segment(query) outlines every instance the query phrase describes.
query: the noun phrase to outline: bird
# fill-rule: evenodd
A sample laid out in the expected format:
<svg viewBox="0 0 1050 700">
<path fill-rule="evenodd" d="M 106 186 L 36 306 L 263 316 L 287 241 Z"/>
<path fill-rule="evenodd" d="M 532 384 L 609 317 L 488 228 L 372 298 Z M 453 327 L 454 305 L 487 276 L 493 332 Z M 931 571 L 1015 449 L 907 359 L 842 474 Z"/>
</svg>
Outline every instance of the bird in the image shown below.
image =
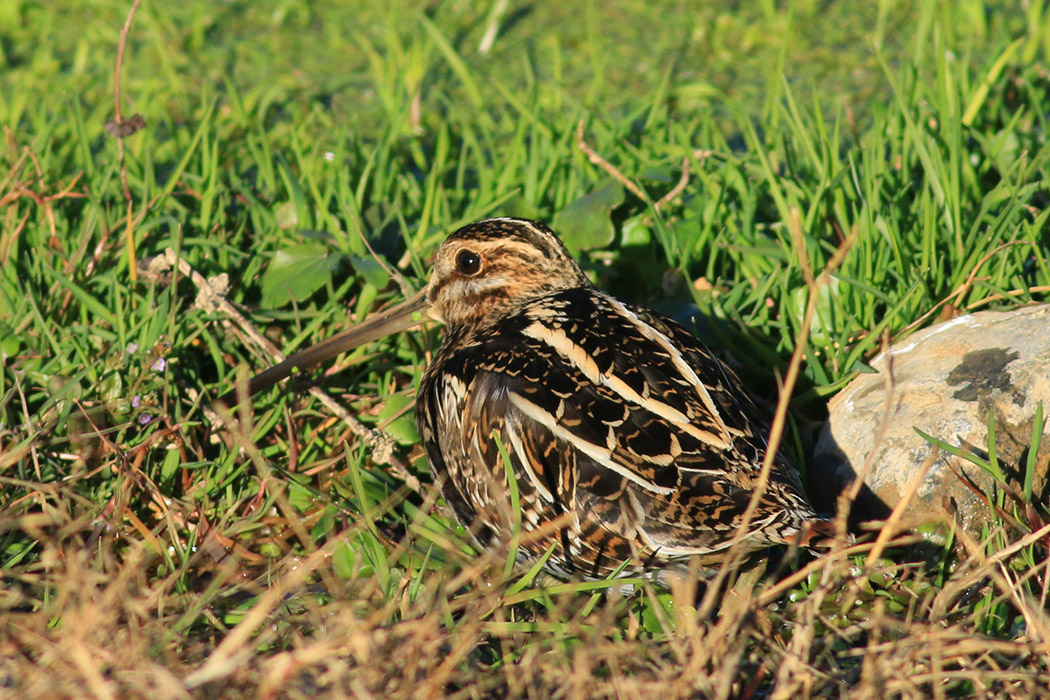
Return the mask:
<svg viewBox="0 0 1050 700">
<path fill-rule="evenodd" d="M 725 561 L 732 542 L 746 554 L 784 544 L 809 545 L 815 533 L 828 533 L 829 522 L 817 515 L 806 496 L 799 473 L 778 450 L 749 522 L 744 522 L 768 449 L 768 427 L 737 375 L 681 324 L 646 307 L 622 301 L 592 284 L 556 233 L 542 222 L 516 218 L 494 218 L 471 223 L 450 234 L 437 251 L 426 287 L 404 302 L 253 377 L 239 397 L 259 391 L 294 371 L 385 335 L 431 320 L 445 324 L 444 340 L 422 375 L 416 401 L 416 421 L 428 462 L 446 504 L 480 550 L 507 549 L 513 539 L 519 561 L 543 560 L 543 569 L 557 578 L 594 580 L 694 564 L 712 572 Z"/>
</svg>

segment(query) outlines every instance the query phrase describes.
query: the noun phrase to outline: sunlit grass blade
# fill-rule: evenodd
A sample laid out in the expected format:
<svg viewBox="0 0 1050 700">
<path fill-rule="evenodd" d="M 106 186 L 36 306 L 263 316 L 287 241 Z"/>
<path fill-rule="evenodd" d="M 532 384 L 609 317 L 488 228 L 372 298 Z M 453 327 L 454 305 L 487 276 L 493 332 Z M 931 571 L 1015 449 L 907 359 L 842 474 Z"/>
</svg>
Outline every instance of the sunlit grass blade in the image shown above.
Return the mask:
<svg viewBox="0 0 1050 700">
<path fill-rule="evenodd" d="M 1034 416 L 1031 440 L 1027 448 L 1027 457 L 1025 465 L 1023 491 L 1024 500 L 1027 504 L 1032 502 L 1033 489 L 1037 468 L 1038 455 L 1045 426 L 1042 401 L 1038 403 Z"/>
</svg>

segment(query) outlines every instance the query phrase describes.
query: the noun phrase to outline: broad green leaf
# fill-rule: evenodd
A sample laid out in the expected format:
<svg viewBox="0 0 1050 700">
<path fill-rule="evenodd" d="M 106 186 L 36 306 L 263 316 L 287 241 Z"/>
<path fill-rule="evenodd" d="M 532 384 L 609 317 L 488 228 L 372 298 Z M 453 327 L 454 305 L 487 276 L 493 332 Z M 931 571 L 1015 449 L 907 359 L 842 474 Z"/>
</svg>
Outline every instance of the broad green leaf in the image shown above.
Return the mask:
<svg viewBox="0 0 1050 700">
<path fill-rule="evenodd" d="M 407 445 L 418 443 L 420 439 L 416 430 L 413 410 L 407 410 L 414 400 L 410 397 L 399 394 L 394 394 L 385 398 L 385 402 L 378 415 L 380 426 L 400 444 Z"/>
<path fill-rule="evenodd" d="M 646 168 L 641 172 L 640 177 L 646 179 L 666 183 L 672 183 L 678 178 L 678 174 L 673 171 L 671 167 L 664 165 L 655 165 Z"/>
<path fill-rule="evenodd" d="M 287 482 L 288 487 L 287 492 L 287 498 L 289 503 L 300 512 L 305 511 L 316 505 L 316 494 L 307 487 L 301 484 L 294 479 L 289 479 Z"/>
<path fill-rule="evenodd" d="M 167 449 L 161 469 L 161 481 L 169 490 L 174 484 L 176 475 L 181 464 L 181 455 L 179 449 L 173 448 Z"/>
<path fill-rule="evenodd" d="M 337 575 L 344 579 L 351 579 L 357 576 L 372 576 L 372 567 L 365 563 L 365 557 L 360 544 L 354 540 L 347 540 L 336 546 L 332 556 L 333 567 Z"/>
<path fill-rule="evenodd" d="M 124 393 L 123 379 L 120 373 L 115 371 L 108 372 L 99 385 L 99 394 L 102 401 L 107 404 L 112 403 L 123 397 Z"/>
<path fill-rule="evenodd" d="M 17 355 L 21 349 L 22 342 L 18 334 L 16 334 L 13 328 L 0 320 L 0 361 L 4 361 L 9 357 L 13 357 Z"/>
<path fill-rule="evenodd" d="M 625 201 L 623 187 L 615 181 L 608 180 L 591 192 L 570 203 L 554 217 L 553 225 L 571 252 L 576 253 L 583 250 L 604 248 L 612 243 L 615 233 L 610 217 L 612 210 Z"/>
<path fill-rule="evenodd" d="M 652 240 L 652 232 L 650 227 L 645 222 L 643 216 L 635 216 L 625 222 L 622 227 L 621 242 L 624 248 L 631 246 L 647 246 L 651 244 Z"/>
<path fill-rule="evenodd" d="M 283 306 L 293 299 L 302 300 L 307 298 L 330 281 L 334 270 L 338 267 L 342 256 L 331 253 L 326 246 L 318 244 L 300 244 L 278 252 L 268 266 L 262 277 L 262 293 L 261 306 L 273 308 Z"/>
<path fill-rule="evenodd" d="M 539 219 L 543 217 L 544 211 L 523 197 L 519 190 L 507 198 L 499 209 L 503 215 L 529 219 Z"/>
<path fill-rule="evenodd" d="M 655 608 L 654 603 L 659 606 L 664 621 L 671 623 L 674 619 L 674 603 L 672 597 L 669 593 L 660 593 L 655 596 L 655 601 L 651 600 L 647 600 L 641 612 L 642 624 L 645 630 L 651 634 L 658 634 L 666 631 L 660 615 Z"/>
<path fill-rule="evenodd" d="M 836 326 L 839 286 L 839 279 L 832 277 L 829 283 L 820 285 L 817 292 L 818 296 L 814 315 L 810 331 L 810 343 L 817 348 L 828 347 L 833 341 L 833 334 Z M 805 315 L 805 311 L 808 297 L 808 288 L 803 285 L 794 290 L 789 298 L 787 306 L 792 316 L 795 327 L 800 328 Z"/>
<path fill-rule="evenodd" d="M 282 229 L 293 229 L 299 226 L 299 219 L 294 202 L 288 201 L 277 206 L 274 211 L 274 216 L 278 227 Z"/>
<path fill-rule="evenodd" d="M 372 257 L 354 256 L 350 256 L 350 262 L 355 271 L 368 283 L 377 289 L 385 288 L 390 276 L 388 272 L 379 261 Z"/>
</svg>

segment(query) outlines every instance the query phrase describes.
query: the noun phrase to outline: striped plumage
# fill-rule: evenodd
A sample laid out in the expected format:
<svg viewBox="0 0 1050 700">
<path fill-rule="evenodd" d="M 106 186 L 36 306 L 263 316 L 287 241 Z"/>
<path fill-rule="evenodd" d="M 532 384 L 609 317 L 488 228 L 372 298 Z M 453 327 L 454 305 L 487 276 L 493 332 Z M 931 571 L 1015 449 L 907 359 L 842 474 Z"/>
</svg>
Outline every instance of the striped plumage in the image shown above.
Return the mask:
<svg viewBox="0 0 1050 700">
<path fill-rule="evenodd" d="M 445 501 L 483 549 L 506 543 L 518 518 L 522 535 L 518 552 L 531 559 L 554 547 L 546 569 L 559 576 L 604 577 L 627 561 L 628 574 L 643 566 L 676 564 L 698 559 L 705 568 L 721 561 L 754 492 L 766 448 L 766 428 L 736 376 L 681 325 L 650 310 L 622 302 L 592 286 L 552 230 L 537 222 L 505 218 L 477 222 L 452 233 L 438 251 L 427 287 L 415 297 L 375 319 L 285 361 L 251 381 L 249 393 L 265 387 L 291 371 L 420 320 L 421 313 L 446 324 L 445 340 L 423 377 L 416 404 L 417 421 L 433 474 L 441 480 Z M 779 454 L 742 544 L 749 551 L 804 538 L 813 529 L 826 530 L 805 498 L 797 471 Z M 511 513 L 510 484 L 499 444 L 509 457 L 520 498 L 520 514 Z"/>
<path fill-rule="evenodd" d="M 470 225 L 449 236 L 438 254 L 426 294 L 433 316 L 448 326 L 443 344 L 423 377 L 417 400 L 417 421 L 434 474 L 445 477 L 442 495 L 483 548 L 509 535 L 511 523 L 507 472 L 495 441 L 501 442 L 510 458 L 520 496 L 522 531 L 545 533 L 524 539 L 521 549 L 536 557 L 555 544 L 548 568 L 556 574 L 602 577 L 625 561 L 662 564 L 697 556 L 706 564 L 720 560 L 749 502 L 765 451 L 765 429 L 735 375 L 679 324 L 647 309 L 623 303 L 591 285 L 554 233 L 543 224 L 515 219 L 494 219 Z M 787 542 L 815 518 L 794 468 L 778 455 L 767 490 L 752 521 L 744 547 L 754 549 Z M 465 274 L 456 261 L 471 263 Z"/>
</svg>

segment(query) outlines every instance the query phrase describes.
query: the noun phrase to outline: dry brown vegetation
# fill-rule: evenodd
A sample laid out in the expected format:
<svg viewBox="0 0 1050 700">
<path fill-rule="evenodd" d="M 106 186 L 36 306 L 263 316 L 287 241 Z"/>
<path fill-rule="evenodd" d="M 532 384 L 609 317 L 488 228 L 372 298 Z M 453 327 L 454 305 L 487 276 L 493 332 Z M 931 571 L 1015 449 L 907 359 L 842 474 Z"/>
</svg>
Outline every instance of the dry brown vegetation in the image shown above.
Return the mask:
<svg viewBox="0 0 1050 700">
<path fill-rule="evenodd" d="M 894 564 L 883 558 L 867 568 L 840 551 L 810 562 L 787 580 L 763 582 L 747 602 L 719 615 L 700 616 L 695 587 L 680 581 L 669 594 L 643 583 L 633 592 L 587 592 L 577 583 L 511 592 L 502 580 L 502 560 L 493 554 L 463 566 L 414 571 L 392 567 L 385 589 L 378 576 L 337 576 L 332 563 L 342 536 L 308 554 L 291 553 L 257 564 L 203 544 L 182 570 L 157 578 L 153 572 L 163 563 L 153 546 L 170 546 L 163 525 L 145 539 L 127 519 L 111 517 L 96 523 L 70 516 L 61 489 L 51 489 L 38 513 L 0 523 L 4 529 L 24 528 L 39 538 L 42 548 L 38 562 L 6 571 L 0 632 L 0 683 L 21 698 L 348 697 L 436 698 L 441 697 L 673 698 L 822 697 L 1046 697 L 1050 646 L 1045 602 L 1030 595 L 1031 583 L 1046 592 L 1047 561 L 1029 570 L 1015 565 L 1023 547 L 989 557 L 973 542 L 942 585 L 924 563 Z M 1012 638 L 994 637 L 982 632 L 989 607 L 1016 618 Z M 393 561 L 397 552 L 420 547 L 420 534 L 411 530 L 399 541 L 381 538 Z M 293 529 L 278 517 L 268 517 L 265 539 Z M 895 559 L 905 561 L 908 548 L 900 548 Z"/>
</svg>

